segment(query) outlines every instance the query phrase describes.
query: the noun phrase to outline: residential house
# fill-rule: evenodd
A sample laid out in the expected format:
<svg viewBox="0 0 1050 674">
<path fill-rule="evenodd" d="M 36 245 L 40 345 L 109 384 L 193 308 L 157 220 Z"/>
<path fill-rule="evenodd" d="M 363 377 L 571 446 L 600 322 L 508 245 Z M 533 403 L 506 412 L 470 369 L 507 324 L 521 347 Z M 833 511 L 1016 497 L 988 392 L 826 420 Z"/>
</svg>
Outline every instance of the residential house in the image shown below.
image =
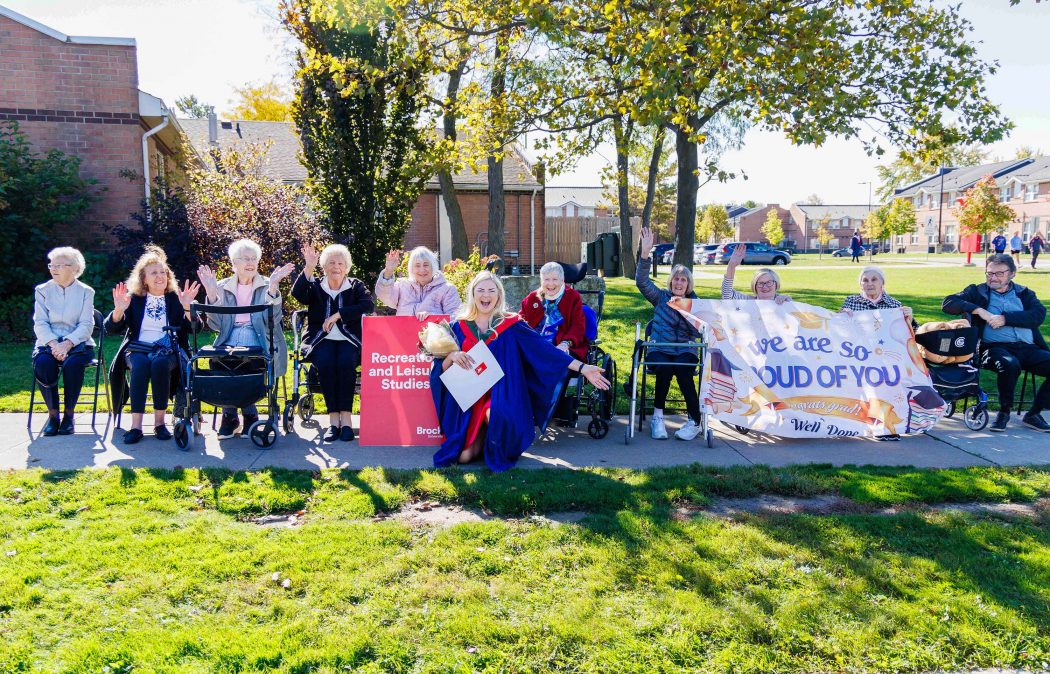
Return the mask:
<svg viewBox="0 0 1050 674">
<path fill-rule="evenodd" d="M 613 214 L 613 210 L 603 196 L 605 188 L 601 186 L 580 186 L 570 187 L 560 186 L 556 187 L 550 186 L 545 189 L 546 217 L 606 217 Z"/>
<path fill-rule="evenodd" d="M 798 229 L 799 248 L 816 252 L 821 247 L 816 233 L 823 224 L 835 238 L 825 247 L 826 251 L 848 246 L 855 231 L 861 230 L 864 223 L 870 213 L 880 205 L 826 204 L 813 204 L 797 203 L 789 207 L 792 219 Z"/>
</svg>

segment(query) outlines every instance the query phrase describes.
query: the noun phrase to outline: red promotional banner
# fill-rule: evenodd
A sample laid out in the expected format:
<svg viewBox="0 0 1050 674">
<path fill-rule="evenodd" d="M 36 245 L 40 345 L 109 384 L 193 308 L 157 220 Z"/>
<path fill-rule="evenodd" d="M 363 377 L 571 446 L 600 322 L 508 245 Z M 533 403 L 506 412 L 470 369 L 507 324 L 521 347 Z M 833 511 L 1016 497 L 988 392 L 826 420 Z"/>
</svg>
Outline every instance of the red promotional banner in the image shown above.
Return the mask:
<svg viewBox="0 0 1050 674">
<path fill-rule="evenodd" d="M 364 446 L 439 446 L 443 440 L 430 388 L 431 357 L 421 354 L 418 349 L 418 334 L 426 323 L 448 319 L 444 316 L 431 316 L 422 322 L 411 316 L 364 316 L 362 327 L 360 444 Z"/>
</svg>

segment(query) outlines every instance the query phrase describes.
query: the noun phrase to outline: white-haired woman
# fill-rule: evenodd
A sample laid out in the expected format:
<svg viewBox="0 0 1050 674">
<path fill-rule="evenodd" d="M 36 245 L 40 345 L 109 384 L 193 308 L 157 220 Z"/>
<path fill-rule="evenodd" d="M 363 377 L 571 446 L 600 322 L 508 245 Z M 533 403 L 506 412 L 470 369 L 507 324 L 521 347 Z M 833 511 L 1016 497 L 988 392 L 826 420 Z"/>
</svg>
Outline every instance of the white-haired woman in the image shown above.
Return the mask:
<svg viewBox="0 0 1050 674">
<path fill-rule="evenodd" d="M 753 296 L 734 290 L 734 278 L 736 269 L 743 261 L 746 249 L 744 244 L 736 244 L 728 262 L 721 288 L 722 299 L 753 300 L 774 300 L 778 305 L 792 300 L 790 296 L 779 292 L 781 285 L 779 275 L 770 268 L 760 268 L 754 272 L 750 286 Z"/>
<path fill-rule="evenodd" d="M 112 291 L 114 309 L 105 320 L 106 331 L 111 334 L 125 332 L 125 338 L 110 367 L 111 393 L 117 406 L 122 406 L 126 396 L 130 396 L 132 419 L 131 427 L 123 436 L 125 444 L 135 444 L 143 438 L 142 425 L 146 402 L 147 388 L 152 388 L 155 438 L 168 441 L 173 436 L 165 425 L 165 415 L 171 395 L 182 382 L 178 366 L 177 349 L 188 350 L 189 330 L 199 331 L 202 323 L 190 319 L 189 308 L 200 288 L 200 284 L 186 281 L 181 292 L 163 250 L 154 246 L 147 246 L 135 265 L 126 282 L 118 284 Z M 166 325 L 175 328 L 177 343 L 173 344 L 165 330 Z M 130 388 L 125 392 L 125 372 L 130 369 Z"/>
<path fill-rule="evenodd" d="M 348 276 L 351 265 L 350 251 L 344 246 L 337 244 L 328 245 L 319 255 L 312 245 L 305 244 L 302 251 L 306 267 L 292 286 L 292 296 L 307 307 L 307 324 L 304 342 L 308 349 L 307 359 L 315 367 L 330 418 L 330 428 L 324 436 L 325 442 L 354 440 L 351 420 L 356 381 L 356 368 L 360 360 L 361 348 L 361 318 L 375 309 L 373 298 L 364 283 Z M 313 273 L 319 259 L 325 276 L 318 278 Z"/>
<path fill-rule="evenodd" d="M 564 385 L 566 369 L 580 373 L 597 388 L 607 390 L 611 384 L 603 375 L 601 368 L 576 360 L 528 327 L 518 314 L 507 312 L 504 289 L 499 277 L 488 271 L 477 273 L 468 286 L 466 300 L 452 329 L 461 350 L 434 361 L 431 376 L 431 387 L 441 427 L 445 440 L 433 458 L 437 467 L 470 462 L 481 456 L 492 471 L 501 471 L 512 467 L 535 438 L 534 426 L 546 427 Z M 444 386 L 441 374 L 454 366 L 472 370 L 477 364 L 467 352 L 483 340 L 505 375 L 469 410 L 464 411 Z"/>
<path fill-rule="evenodd" d="M 848 313 L 881 309 L 893 309 L 900 308 L 908 321 L 913 320 L 913 310 L 885 292 L 885 277 L 883 272 L 878 266 L 867 266 L 859 274 L 858 281 L 861 293 L 847 296 L 844 300 L 840 311 Z"/>
<path fill-rule="evenodd" d="M 228 246 L 228 255 L 235 274 L 219 282 L 210 266 L 200 265 L 197 275 L 206 291 L 206 304 L 225 307 L 271 304 L 274 312 L 276 349 L 274 371 L 276 378 L 283 377 L 287 369 L 288 354 L 281 324 L 282 301 L 278 284 L 295 270 L 294 262 L 275 269 L 268 278 L 257 272 L 262 255 L 261 247 L 251 239 L 239 239 Z M 214 346 L 262 347 L 265 353 L 270 353 L 270 334 L 265 313 L 231 315 L 227 314 L 207 314 L 208 325 L 218 333 Z M 235 407 L 223 407 L 218 439 L 233 437 L 240 426 L 242 435 L 247 436 L 251 425 L 258 420 L 257 407 L 253 404 L 242 409 L 243 425 Z M 223 368 L 223 359 L 215 359 L 214 364 Z"/>
<path fill-rule="evenodd" d="M 669 275 L 667 289 L 658 288 L 649 277 L 653 239 L 652 230 L 643 229 L 640 236 L 641 254 L 636 273 L 636 285 L 643 295 L 655 308 L 652 323 L 651 340 L 662 343 L 692 342 L 701 338 L 698 330 L 675 309 L 667 304 L 674 297 L 696 298 L 692 273 L 683 265 L 675 265 Z M 687 407 L 688 421 L 675 433 L 676 439 L 691 440 L 701 431 L 701 414 L 694 372 L 699 361 L 696 347 L 659 346 L 650 348 L 646 357 L 665 364 L 652 366 L 655 380 L 654 411 L 650 424 L 652 439 L 668 439 L 664 418 L 664 409 L 672 378 L 676 378 Z"/>
<path fill-rule="evenodd" d="M 407 268 L 409 278 L 397 278 L 395 273 L 404 251 L 396 250 L 388 252 L 383 270 L 380 274 L 375 287 L 376 298 L 386 305 L 396 309 L 396 315 L 413 315 L 421 320 L 432 314 L 455 315 L 462 302 L 457 290 L 442 274 L 436 254 L 422 245 L 410 251 Z"/>
<path fill-rule="evenodd" d="M 83 383 L 85 368 L 92 359 L 94 319 L 94 290 L 78 280 L 85 269 L 85 260 L 80 251 L 71 247 L 59 247 L 48 252 L 50 280 L 37 286 L 34 291 L 34 307 L 33 320 L 36 339 L 33 355 L 34 373 L 48 411 L 48 420 L 43 429 L 44 436 L 67 435 L 74 432 L 74 411 Z M 58 384 L 60 372 L 64 380 L 64 413 L 60 421 Z"/>
<path fill-rule="evenodd" d="M 558 348 L 581 360 L 586 360 L 588 344 L 586 336 L 586 321 L 583 309 L 583 301 L 579 292 L 565 285 L 564 269 L 557 261 L 544 264 L 540 271 L 541 287 L 528 295 L 522 300 L 519 313 L 532 328 L 551 341 Z"/>
</svg>

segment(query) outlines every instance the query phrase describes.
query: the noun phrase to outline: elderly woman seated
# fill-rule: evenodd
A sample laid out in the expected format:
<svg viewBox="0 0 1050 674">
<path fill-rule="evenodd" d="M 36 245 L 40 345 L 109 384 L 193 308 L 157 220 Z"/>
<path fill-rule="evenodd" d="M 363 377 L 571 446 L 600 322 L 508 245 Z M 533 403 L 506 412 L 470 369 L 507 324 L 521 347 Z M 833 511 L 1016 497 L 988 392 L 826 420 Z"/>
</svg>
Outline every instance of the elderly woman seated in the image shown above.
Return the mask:
<svg viewBox="0 0 1050 674">
<path fill-rule="evenodd" d="M 315 367 L 330 418 L 330 428 L 323 438 L 327 443 L 337 440 L 350 441 L 354 439 L 351 421 L 356 382 L 356 370 L 361 354 L 362 317 L 374 310 L 375 304 L 364 282 L 348 276 L 351 265 L 350 251 L 344 246 L 337 244 L 328 245 L 320 254 L 309 244 L 303 247 L 304 269 L 293 285 L 292 296 L 307 307 L 307 324 L 304 342 L 308 351 L 306 358 Z M 315 277 L 314 271 L 319 259 L 325 275 L 320 278 Z"/>
<path fill-rule="evenodd" d="M 781 285 L 778 274 L 770 268 L 759 268 L 753 275 L 750 286 L 753 296 L 734 290 L 734 278 L 736 269 L 743 261 L 746 249 L 743 244 L 736 244 L 730 257 L 721 287 L 722 299 L 751 300 L 774 300 L 778 305 L 792 300 L 789 295 L 779 293 Z"/>
<path fill-rule="evenodd" d="M 51 279 L 35 288 L 33 322 L 36 339 L 33 355 L 34 375 L 42 393 L 49 416 L 43 430 L 43 436 L 68 435 L 74 432 L 74 411 L 83 383 L 85 369 L 92 359 L 94 319 L 94 290 L 77 280 L 85 270 L 85 260 L 80 251 L 69 246 L 52 249 L 48 254 Z M 58 384 L 60 371 L 64 378 L 64 413 L 60 422 Z"/>
<path fill-rule="evenodd" d="M 911 308 L 906 306 L 885 292 L 885 275 L 878 266 L 868 266 L 863 269 L 858 277 L 861 293 L 847 296 L 844 300 L 840 311 L 848 313 L 881 309 L 893 309 L 900 308 L 909 321 L 913 321 L 913 312 Z"/>
<path fill-rule="evenodd" d="M 586 360 L 588 345 L 586 337 L 586 322 L 581 294 L 575 290 L 565 285 L 564 269 L 558 262 L 548 262 L 540 269 L 541 287 L 528 295 L 522 300 L 519 313 L 527 324 L 553 343 L 556 347 L 580 360 Z"/>
<path fill-rule="evenodd" d="M 395 272 L 403 253 L 399 250 L 391 251 L 387 254 L 385 267 L 380 274 L 375 287 L 376 298 L 388 306 L 396 309 L 396 315 L 413 315 L 421 320 L 432 314 L 439 314 L 451 316 L 457 312 L 461 304 L 461 299 L 455 286 L 447 282 L 439 267 L 437 256 L 428 248 L 421 246 L 410 251 L 408 262 L 408 278 L 397 278 Z"/>
<path fill-rule="evenodd" d="M 114 309 L 106 319 L 105 326 L 108 334 L 125 333 L 125 339 L 112 363 L 110 373 L 111 391 L 117 406 L 122 405 L 125 397 L 124 374 L 130 368 L 130 392 L 132 427 L 123 435 L 124 443 L 135 444 L 143 438 L 142 425 L 148 387 L 152 387 L 155 438 L 168 441 L 173 436 L 165 425 L 166 410 L 172 393 L 181 383 L 177 353 L 178 349 L 188 350 L 189 330 L 200 331 L 200 320 L 190 321 L 190 307 L 200 288 L 199 284 L 186 281 L 181 292 L 163 250 L 154 246 L 147 246 L 145 252 L 140 256 L 126 282 L 118 284 L 113 290 Z M 177 343 L 172 343 L 165 327 L 175 328 Z"/>
<path fill-rule="evenodd" d="M 271 304 L 274 308 L 276 352 L 274 367 L 275 377 L 280 378 L 286 373 L 288 360 L 287 347 L 281 328 L 282 301 L 279 286 L 280 282 L 294 271 L 295 264 L 289 263 L 277 269 L 268 278 L 257 272 L 262 253 L 260 246 L 249 239 L 239 239 L 229 246 L 228 255 L 234 270 L 234 275 L 218 282 L 210 267 L 203 265 L 198 269 L 198 276 L 205 290 L 207 305 L 229 307 Z M 270 350 L 270 334 L 265 313 L 232 315 L 226 314 L 207 314 L 208 325 L 218 333 L 214 346 L 262 347 L 267 354 Z M 244 420 L 241 426 L 237 408 L 223 407 L 223 415 L 218 434 L 219 439 L 234 437 L 240 424 L 242 435 L 247 436 L 251 425 L 259 420 L 256 405 L 251 405 L 241 410 Z M 214 365 L 222 367 L 222 359 L 216 359 Z"/>
</svg>

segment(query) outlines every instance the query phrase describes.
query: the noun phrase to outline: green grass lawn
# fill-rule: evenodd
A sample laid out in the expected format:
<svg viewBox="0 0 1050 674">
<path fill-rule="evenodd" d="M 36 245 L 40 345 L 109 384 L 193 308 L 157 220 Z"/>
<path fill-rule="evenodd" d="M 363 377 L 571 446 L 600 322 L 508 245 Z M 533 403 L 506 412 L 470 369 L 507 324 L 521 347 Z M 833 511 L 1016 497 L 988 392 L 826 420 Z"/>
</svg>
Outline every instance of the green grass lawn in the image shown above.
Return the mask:
<svg viewBox="0 0 1050 674">
<path fill-rule="evenodd" d="M 908 512 L 900 515 L 740 516 L 730 520 L 675 517 L 674 507 L 704 504 L 716 496 L 840 494 L 874 504 L 958 501 L 1029 501 L 1050 496 L 1050 472 L 1033 469 L 910 470 L 813 467 L 716 469 L 696 466 L 661 470 L 515 471 L 498 475 L 469 471 L 263 471 L 251 474 L 195 470 L 17 471 L 0 476 L 0 671 L 83 672 L 732 672 L 919 671 L 999 666 L 1040 669 L 1050 660 L 1050 537 L 1045 519 L 1004 521 L 962 514 Z M 442 530 L 414 529 L 396 520 L 372 520 L 415 498 L 462 504 L 504 517 Z M 268 530 L 249 521 L 254 514 L 303 511 L 302 526 Z M 585 519 L 558 527 L 522 515 L 584 510 Z"/>
</svg>

